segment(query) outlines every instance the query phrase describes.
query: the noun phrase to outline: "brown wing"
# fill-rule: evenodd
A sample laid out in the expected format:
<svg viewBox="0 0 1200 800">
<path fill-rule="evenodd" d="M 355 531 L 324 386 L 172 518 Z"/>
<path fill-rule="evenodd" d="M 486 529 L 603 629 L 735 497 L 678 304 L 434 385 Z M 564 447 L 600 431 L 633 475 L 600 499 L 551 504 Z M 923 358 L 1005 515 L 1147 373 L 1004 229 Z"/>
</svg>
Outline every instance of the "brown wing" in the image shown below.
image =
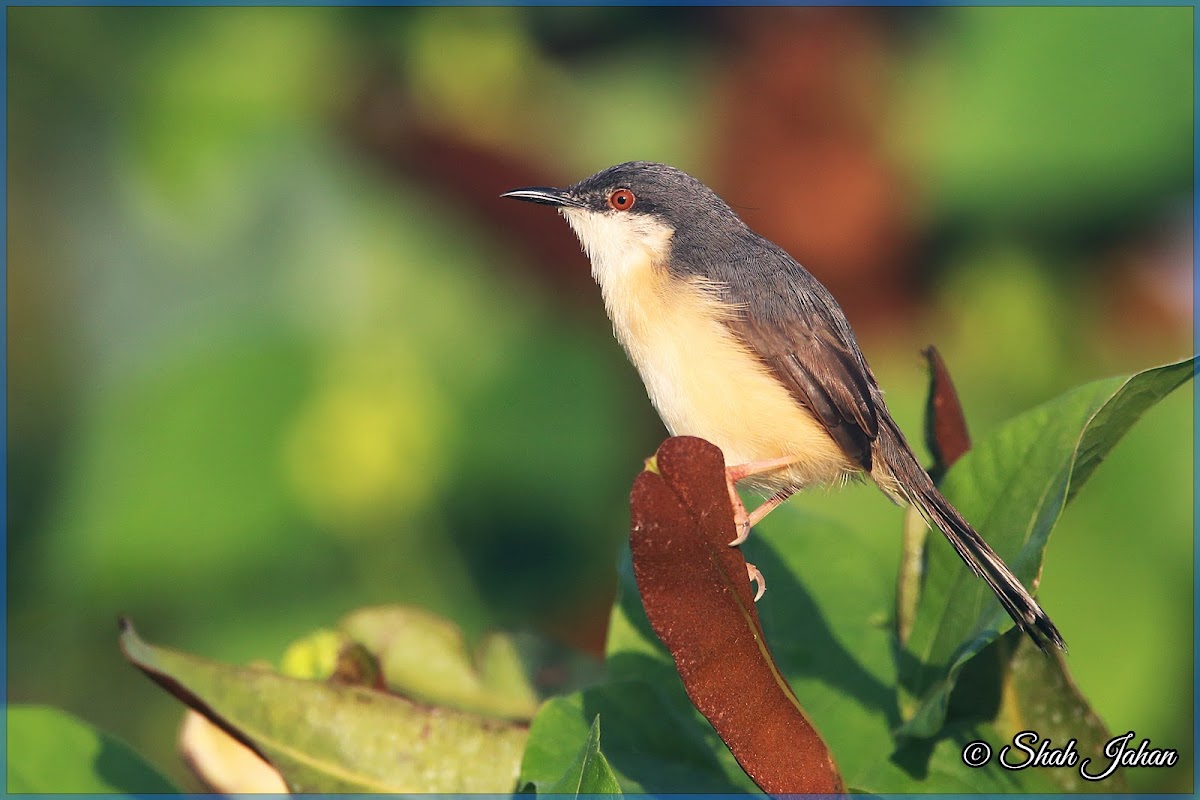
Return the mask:
<svg viewBox="0 0 1200 800">
<path fill-rule="evenodd" d="M 739 229 L 714 246 L 714 231 L 703 237 L 677 235 L 673 245 L 678 263 L 688 266 L 683 275 L 694 279 L 698 275 L 731 312 L 722 322 L 754 353 L 800 404 L 807 407 L 852 460 L 869 472 L 872 466 L 872 446 L 879 433 L 879 418 L 884 401 L 873 376 L 862 355 L 845 314 L 827 289 L 783 249 L 747 230 Z"/>
<path fill-rule="evenodd" d="M 807 319 L 790 320 L 785 324 L 775 324 L 759 319 L 745 317 L 726 321 L 730 328 L 763 362 L 797 400 L 809 409 L 851 459 L 870 472 L 872 464 L 871 447 L 878 434 L 878 420 L 873 396 L 874 380 L 860 363 L 855 346 L 842 342 L 833 330 L 820 325 L 812 326 Z"/>
</svg>

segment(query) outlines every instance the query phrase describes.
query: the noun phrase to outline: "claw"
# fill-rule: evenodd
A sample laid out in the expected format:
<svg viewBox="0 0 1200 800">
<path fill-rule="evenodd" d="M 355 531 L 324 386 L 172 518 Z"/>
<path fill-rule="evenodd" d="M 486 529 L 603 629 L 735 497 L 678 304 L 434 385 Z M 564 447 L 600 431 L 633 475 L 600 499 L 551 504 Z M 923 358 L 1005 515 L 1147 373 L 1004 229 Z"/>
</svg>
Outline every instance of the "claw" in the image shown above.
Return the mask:
<svg viewBox="0 0 1200 800">
<path fill-rule="evenodd" d="M 758 602 L 764 594 L 766 590 L 766 586 L 765 579 L 759 569 L 754 564 L 746 563 L 749 579 L 752 584 L 757 584 L 757 590 L 754 598 L 754 602 Z"/>
<path fill-rule="evenodd" d="M 744 508 L 735 511 L 735 527 L 737 534 L 733 540 L 729 542 L 729 546 L 738 546 L 744 543 L 750 535 L 751 525 L 749 517 Z"/>
</svg>

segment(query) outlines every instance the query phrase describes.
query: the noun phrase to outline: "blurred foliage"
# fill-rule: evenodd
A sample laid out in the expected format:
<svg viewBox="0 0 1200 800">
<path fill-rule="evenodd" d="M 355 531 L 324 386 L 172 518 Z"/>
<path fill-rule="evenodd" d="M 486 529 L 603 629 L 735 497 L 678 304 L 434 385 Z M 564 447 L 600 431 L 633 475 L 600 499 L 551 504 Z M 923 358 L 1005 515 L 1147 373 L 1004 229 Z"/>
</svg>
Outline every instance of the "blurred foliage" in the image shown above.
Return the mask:
<svg viewBox="0 0 1200 800">
<path fill-rule="evenodd" d="M 887 50 L 846 69 L 889 76 L 878 138 L 912 190 L 914 252 L 879 262 L 918 263 L 923 307 L 885 327 L 848 310 L 902 427 L 916 432 L 923 398 L 919 348 L 935 341 L 948 361 L 974 434 L 1081 381 L 1184 357 L 1191 347 L 1192 33 L 1191 9 L 851 9 L 25 8 L 8 10 L 9 689 L 12 700 L 53 703 L 118 733 L 183 786 L 186 779 L 173 752 L 178 709 L 120 663 L 110 643 L 113 620 L 124 611 L 181 647 L 237 663 L 282 652 L 288 642 L 361 606 L 404 601 L 453 619 L 472 642 L 493 626 L 527 620 L 593 647 L 606 619 L 630 481 L 664 434 L 590 295 L 566 296 L 554 280 L 584 260 L 531 269 L 528 243 L 554 237 L 573 252 L 565 225 L 516 231 L 494 209 L 499 191 L 545 179 L 569 182 L 622 159 L 668 160 L 703 177 L 727 170 L 711 130 L 729 114 L 711 87 L 732 65 L 754 58 L 737 37 L 752 24 L 790 31 L 829 18 L 887 30 Z M 1071 643 L 1071 669 L 1103 720 L 1173 748 L 1192 739 L 1192 406 L 1190 388 L 1158 406 L 1101 469 L 1057 529 L 1040 591 Z M 858 487 L 794 502 L 886 541 L 897 528 L 897 510 Z M 360 102 L 378 81 L 395 90 L 382 105 L 383 140 L 403 149 L 413 128 L 449 149 L 417 149 L 396 163 L 379 158 L 352 135 Z M 1131 773 L 1133 790 L 1187 790 L 1191 769 Z M 489 154 L 508 171 L 467 171 L 483 183 L 453 194 L 464 152 Z M 734 171 L 772 170 L 776 153 L 743 153 Z M 748 215 L 773 198 L 727 197 Z M 727 130 L 751 130 L 761 121 L 741 116 Z M 785 107 L 790 125 L 819 125 Z"/>
<path fill-rule="evenodd" d="M 1106 8 L 991 9 L 946 16 L 946 27 L 928 40 L 905 77 L 910 98 L 903 120 L 912 153 L 931 192 L 936 212 L 966 218 L 975 226 L 1016 226 L 1045 234 L 1117 223 L 1138 205 L 1153 213 L 1165 187 L 1185 192 L 1191 189 L 1191 173 L 1179 169 L 1181 154 L 1191 147 L 1192 104 L 1185 102 L 1191 86 L 1192 34 L 1188 17 L 1171 8 Z"/>
<path fill-rule="evenodd" d="M 6 792 L 17 794 L 62 793 L 95 794 L 167 794 L 178 791 L 126 744 L 98 731 L 59 709 L 38 706 L 18 705 L 7 708 L 7 733 L 10 744 L 6 761 L 8 765 Z"/>
</svg>

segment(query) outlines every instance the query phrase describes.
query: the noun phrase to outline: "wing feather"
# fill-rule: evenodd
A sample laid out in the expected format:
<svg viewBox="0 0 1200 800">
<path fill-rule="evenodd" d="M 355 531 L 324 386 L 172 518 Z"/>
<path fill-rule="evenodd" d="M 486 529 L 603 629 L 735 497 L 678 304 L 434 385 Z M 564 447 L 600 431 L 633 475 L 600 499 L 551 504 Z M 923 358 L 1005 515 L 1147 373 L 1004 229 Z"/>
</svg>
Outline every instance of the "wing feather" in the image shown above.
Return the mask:
<svg viewBox="0 0 1200 800">
<path fill-rule="evenodd" d="M 755 281 L 724 281 L 727 295 L 738 312 L 724 322 L 799 402 L 808 409 L 853 460 L 869 472 L 872 466 L 872 446 L 880 431 L 877 407 L 883 400 L 874 377 L 864 359 L 846 317 L 828 290 L 782 250 L 765 240 L 759 240 L 770 246 L 768 251 L 776 269 L 755 269 Z M 763 250 L 756 253 L 762 259 Z"/>
</svg>

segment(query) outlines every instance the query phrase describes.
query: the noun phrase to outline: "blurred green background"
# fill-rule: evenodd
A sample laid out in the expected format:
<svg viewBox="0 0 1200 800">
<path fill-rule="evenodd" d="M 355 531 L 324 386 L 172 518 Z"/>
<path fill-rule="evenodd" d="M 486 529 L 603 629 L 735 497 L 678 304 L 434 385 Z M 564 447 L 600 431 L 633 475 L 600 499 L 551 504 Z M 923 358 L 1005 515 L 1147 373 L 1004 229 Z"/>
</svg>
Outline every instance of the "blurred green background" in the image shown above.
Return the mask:
<svg viewBox="0 0 1200 800">
<path fill-rule="evenodd" d="M 9 700 L 55 703 L 125 738 L 183 783 L 173 743 L 181 707 L 119 659 L 115 618 L 126 612 L 151 639 L 229 662 L 277 658 L 288 642 L 366 603 L 412 602 L 448 615 L 473 635 L 494 625 L 531 625 L 592 650 L 602 639 L 632 478 L 665 434 L 614 339 L 577 243 L 556 214 L 496 197 L 515 185 L 567 184 L 623 159 L 665 160 L 706 180 L 758 230 L 788 248 L 841 298 L 902 426 L 918 440 L 926 382 L 919 349 L 935 342 L 954 375 L 974 435 L 1079 383 L 1192 354 L 1192 9 L 466 9 L 8 8 Z M 1190 791 L 1193 693 L 1193 405 L 1190 385 L 1147 415 L 1066 513 L 1049 546 L 1040 595 L 1070 642 L 1073 675 L 1109 726 L 1181 751 L 1183 767 L 1128 776 L 1137 791 Z M 793 500 L 899 541 L 902 514 L 868 486 Z"/>
</svg>

